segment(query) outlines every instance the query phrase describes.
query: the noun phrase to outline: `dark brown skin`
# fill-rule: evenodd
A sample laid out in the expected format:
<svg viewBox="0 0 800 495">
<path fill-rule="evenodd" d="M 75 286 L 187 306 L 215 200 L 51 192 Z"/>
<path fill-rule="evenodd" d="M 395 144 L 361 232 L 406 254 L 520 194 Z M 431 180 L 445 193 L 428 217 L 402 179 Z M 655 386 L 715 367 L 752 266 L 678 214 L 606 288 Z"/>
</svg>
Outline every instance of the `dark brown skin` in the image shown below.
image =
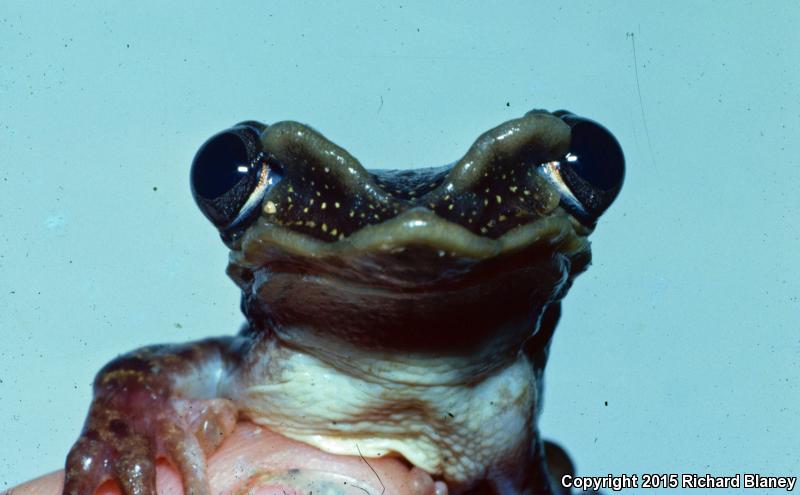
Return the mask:
<svg viewBox="0 0 800 495">
<path fill-rule="evenodd" d="M 557 164 L 571 149 L 571 128 L 556 115 L 538 111 L 486 132 L 455 166 L 417 171 L 366 171 L 354 158 L 309 128 L 296 123 L 246 124 L 212 138 L 199 152 L 192 171 L 194 196 L 232 251 L 228 273 L 241 288 L 247 324 L 238 336 L 209 339 L 189 344 L 143 348 L 115 359 L 100 371 L 94 383 L 94 397 L 84 429 L 67 458 L 64 495 L 90 495 L 103 481 L 114 479 L 126 495 L 154 494 L 156 458 L 167 458 L 179 472 L 188 494 L 210 494 L 206 462 L 242 418 L 268 424 L 284 405 L 253 398 L 252 391 L 264 385 L 284 386 L 283 376 L 308 356 L 316 367 L 341 376 L 360 391 L 383 381 L 399 390 L 380 404 L 410 414 L 411 427 L 426 422 L 437 450 L 428 452 L 430 474 L 415 468 L 415 493 L 428 494 L 447 485 L 452 493 L 557 494 L 552 475 L 572 471 L 565 453 L 553 445 L 545 446 L 536 429 L 547 352 L 560 310 L 559 301 L 591 260 L 586 237 L 595 225 L 589 213 L 607 207 L 596 198 L 614 197 L 619 188 L 597 191 L 583 183 L 579 194 L 594 210 L 573 206 L 559 175 L 547 175 L 540 164 Z M 456 395 L 484 386 L 483 395 L 497 392 L 492 380 L 512 375 L 520 394 L 503 389 L 494 407 L 511 413 L 508 426 L 515 444 L 507 444 L 502 431 L 484 440 L 468 441 L 476 432 L 468 417 L 480 411 L 468 408 L 450 423 L 435 398 L 451 378 Z M 308 421 L 326 437 L 356 437 L 382 421 L 370 416 L 328 422 L 310 412 Z M 245 158 L 246 176 L 221 191 L 202 174 L 216 173 L 217 161 L 237 152 Z M 403 385 L 402 365 L 391 364 L 401 356 L 414 366 L 431 367 L 433 383 Z M 306 470 L 311 455 L 298 453 L 291 466 Z M 354 413 L 368 415 L 367 403 L 354 402 Z M 421 440 L 411 435 L 402 440 L 415 447 Z M 468 439 L 451 453 L 449 443 Z M 582 179 L 566 164 L 563 173 Z M 288 435 L 298 427 L 286 424 Z"/>
</svg>

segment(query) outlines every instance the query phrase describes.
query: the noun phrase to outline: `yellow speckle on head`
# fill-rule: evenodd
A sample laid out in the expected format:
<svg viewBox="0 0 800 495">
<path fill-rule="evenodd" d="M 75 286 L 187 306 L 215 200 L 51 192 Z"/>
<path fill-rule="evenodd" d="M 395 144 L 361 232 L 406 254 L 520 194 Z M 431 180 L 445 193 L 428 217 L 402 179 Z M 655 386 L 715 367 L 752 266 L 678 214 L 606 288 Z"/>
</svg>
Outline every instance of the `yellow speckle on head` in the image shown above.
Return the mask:
<svg viewBox="0 0 800 495">
<path fill-rule="evenodd" d="M 514 193 L 518 190 L 518 186 L 510 186 L 509 189 L 512 193 Z"/>
<path fill-rule="evenodd" d="M 294 190 L 292 186 L 289 186 L 288 188 L 288 192 L 291 193 L 295 192 L 294 191 Z"/>
<path fill-rule="evenodd" d="M 484 206 L 488 206 L 488 199 L 484 199 Z"/>
<path fill-rule="evenodd" d="M 291 202 L 292 204 L 293 200 L 291 196 L 287 196 L 287 200 L 290 204 Z"/>
<path fill-rule="evenodd" d="M 499 214 L 498 221 L 500 221 L 501 222 L 506 220 L 507 218 L 507 216 L 502 214 L 500 216 Z"/>
<path fill-rule="evenodd" d="M 330 235 L 336 236 L 338 232 L 338 230 L 339 229 L 335 228 L 333 229 L 332 229 L 330 233 L 332 234 Z"/>
<path fill-rule="evenodd" d="M 451 203 L 448 207 L 448 210 L 453 210 L 454 206 L 455 205 Z"/>
<path fill-rule="evenodd" d="M 327 224 L 325 223 L 323 223 L 321 227 L 321 228 L 323 232 L 327 232 L 328 228 Z"/>
<path fill-rule="evenodd" d="M 312 228 L 316 226 L 316 225 L 315 221 L 311 220 L 310 220 L 306 222 L 306 226 L 307 226 Z"/>
<path fill-rule="evenodd" d="M 500 195 L 495 195 L 496 202 L 499 204 L 503 203 L 502 202 L 502 199 Z"/>
<path fill-rule="evenodd" d="M 354 210 L 350 210 L 349 215 L 350 218 L 354 217 L 355 213 Z"/>
<path fill-rule="evenodd" d="M 264 206 L 264 207 L 263 211 L 267 214 L 274 214 L 277 212 L 277 208 L 274 202 L 272 201 L 267 201 Z"/>
<path fill-rule="evenodd" d="M 340 233 L 338 237 L 338 239 L 342 239 L 346 236 L 345 235 L 344 233 Z"/>
<path fill-rule="evenodd" d="M 480 229 L 481 233 L 486 234 L 488 231 L 489 230 L 485 227 L 481 227 Z"/>
<path fill-rule="evenodd" d="M 324 171 L 327 173 L 331 171 L 330 170 L 329 167 L 324 167 Z"/>
<path fill-rule="evenodd" d="M 304 207 L 303 209 L 303 213 L 308 213 L 309 209 L 308 207 Z"/>
<path fill-rule="evenodd" d="M 335 202 L 334 203 L 335 208 L 338 208 L 336 209 L 340 208 L 340 203 L 337 201 Z"/>
<path fill-rule="evenodd" d="M 319 191 L 315 191 L 315 193 L 317 197 L 321 197 L 321 193 Z"/>
<path fill-rule="evenodd" d="M 526 196 L 528 196 L 532 193 L 527 189 L 525 189 L 524 191 L 523 189 L 523 194 Z"/>
<path fill-rule="evenodd" d="M 313 206 L 315 199 L 313 198 L 312 197 L 309 201 L 309 206 Z"/>
<path fill-rule="evenodd" d="M 327 206 L 326 202 L 323 202 L 320 207 L 324 210 Z"/>
</svg>

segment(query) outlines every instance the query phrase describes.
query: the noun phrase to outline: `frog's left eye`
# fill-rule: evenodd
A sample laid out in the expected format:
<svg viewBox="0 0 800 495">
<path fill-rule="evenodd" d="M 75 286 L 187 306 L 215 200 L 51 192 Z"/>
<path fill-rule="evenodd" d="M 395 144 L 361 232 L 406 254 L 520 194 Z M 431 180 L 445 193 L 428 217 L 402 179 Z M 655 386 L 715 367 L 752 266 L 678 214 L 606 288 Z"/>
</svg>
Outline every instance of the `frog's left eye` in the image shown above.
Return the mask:
<svg viewBox="0 0 800 495">
<path fill-rule="evenodd" d="M 254 122 L 245 122 L 213 136 L 200 147 L 193 161 L 191 169 L 191 185 L 194 198 L 202 212 L 225 236 L 236 230 L 243 230 L 257 215 L 261 201 L 266 193 L 282 176 L 280 169 L 261 148 L 260 133 L 264 127 Z"/>
<path fill-rule="evenodd" d="M 612 204 L 621 189 L 625 173 L 625 162 L 622 150 L 616 139 L 606 128 L 591 120 L 563 111 L 559 111 L 554 113 L 571 127 L 571 139 L 569 151 L 561 160 L 547 163 L 541 169 L 542 173 L 561 193 L 563 206 L 583 222 L 591 224 Z"/>
</svg>

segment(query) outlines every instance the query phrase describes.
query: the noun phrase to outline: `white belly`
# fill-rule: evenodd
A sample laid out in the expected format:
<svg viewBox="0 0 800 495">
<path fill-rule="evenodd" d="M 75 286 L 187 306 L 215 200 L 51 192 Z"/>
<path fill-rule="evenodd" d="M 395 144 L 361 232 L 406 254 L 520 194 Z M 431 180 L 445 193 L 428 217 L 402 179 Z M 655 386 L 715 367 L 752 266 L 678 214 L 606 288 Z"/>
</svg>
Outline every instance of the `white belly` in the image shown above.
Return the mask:
<svg viewBox="0 0 800 495">
<path fill-rule="evenodd" d="M 397 373 L 386 372 L 392 366 L 382 365 L 380 372 L 357 375 L 346 373 L 308 354 L 282 347 L 272 341 L 257 364 L 229 382 L 233 397 L 250 419 L 286 436 L 335 454 L 377 457 L 399 453 L 413 464 L 450 482 L 463 483 L 490 476 L 487 466 L 494 466 L 491 476 L 498 476 L 497 467 L 511 469 L 524 457 L 534 434 L 535 412 L 538 401 L 535 379 L 530 363 L 521 354 L 507 365 L 484 376 L 477 383 L 460 382 L 438 383 L 432 373 L 445 375 L 452 370 L 418 365 L 411 374 L 405 363 Z"/>
</svg>

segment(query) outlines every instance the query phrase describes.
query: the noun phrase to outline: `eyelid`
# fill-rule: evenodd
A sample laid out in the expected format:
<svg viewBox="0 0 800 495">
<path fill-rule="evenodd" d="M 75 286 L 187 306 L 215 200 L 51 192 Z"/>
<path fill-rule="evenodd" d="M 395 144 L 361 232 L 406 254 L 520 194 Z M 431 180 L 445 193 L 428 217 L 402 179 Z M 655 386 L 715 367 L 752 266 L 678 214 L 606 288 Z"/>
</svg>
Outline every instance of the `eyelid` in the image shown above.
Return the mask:
<svg viewBox="0 0 800 495">
<path fill-rule="evenodd" d="M 588 212 L 578 199 L 568 187 L 561 175 L 559 161 L 552 161 L 540 165 L 537 169 L 538 173 L 542 175 L 558 192 L 561 195 L 562 201 L 567 202 L 578 213 L 582 216 L 587 216 Z M 569 154 L 565 158 L 569 161 Z"/>
</svg>

